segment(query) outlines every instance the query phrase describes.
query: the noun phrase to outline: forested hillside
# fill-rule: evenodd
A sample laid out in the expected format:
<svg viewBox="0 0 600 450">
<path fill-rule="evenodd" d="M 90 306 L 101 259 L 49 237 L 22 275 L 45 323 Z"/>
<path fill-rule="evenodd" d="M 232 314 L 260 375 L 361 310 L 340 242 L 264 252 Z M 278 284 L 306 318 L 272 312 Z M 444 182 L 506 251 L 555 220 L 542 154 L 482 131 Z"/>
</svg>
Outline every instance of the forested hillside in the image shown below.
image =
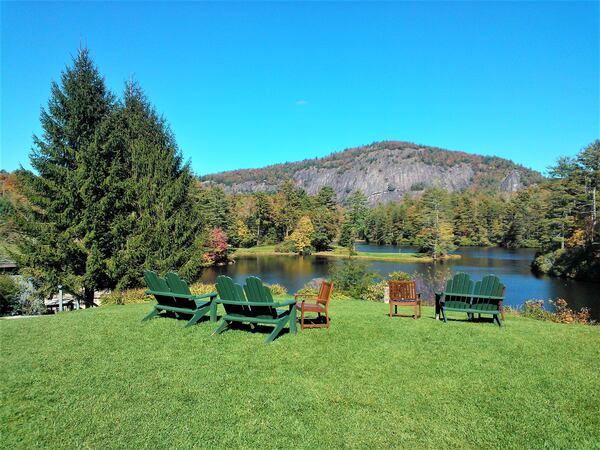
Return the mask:
<svg viewBox="0 0 600 450">
<path fill-rule="evenodd" d="M 473 188 L 490 192 L 514 192 L 543 180 L 540 174 L 503 158 L 477 155 L 397 141 L 385 141 L 334 153 L 326 157 L 269 166 L 264 168 L 238 170 L 203 176 L 202 181 L 222 186 L 226 192 L 274 192 L 282 182 L 290 180 L 310 194 L 315 194 L 324 186 L 332 186 L 339 200 L 344 201 L 352 192 L 359 191 L 366 195 L 369 204 L 383 203 L 400 199 L 408 192 L 422 192 L 428 188 L 439 187 L 452 192 Z"/>
</svg>

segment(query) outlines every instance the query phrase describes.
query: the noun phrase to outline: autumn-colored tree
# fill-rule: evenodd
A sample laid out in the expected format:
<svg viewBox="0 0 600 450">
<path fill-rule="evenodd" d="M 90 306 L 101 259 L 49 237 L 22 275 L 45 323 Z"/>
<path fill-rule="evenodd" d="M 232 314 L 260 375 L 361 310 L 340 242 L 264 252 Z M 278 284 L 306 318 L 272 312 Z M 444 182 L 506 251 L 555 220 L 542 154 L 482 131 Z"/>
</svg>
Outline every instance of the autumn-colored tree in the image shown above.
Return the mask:
<svg viewBox="0 0 600 450">
<path fill-rule="evenodd" d="M 227 234 L 220 228 L 213 228 L 208 234 L 207 242 L 205 251 L 203 255 L 203 260 L 206 265 L 210 265 L 227 263 L 229 259 L 228 254 L 229 247 Z"/>
<path fill-rule="evenodd" d="M 291 234 L 289 239 L 294 242 L 296 252 L 300 254 L 305 254 L 310 253 L 311 247 L 312 236 L 314 231 L 314 228 L 310 217 L 306 215 L 301 217 L 299 221 L 297 226 Z"/>
</svg>

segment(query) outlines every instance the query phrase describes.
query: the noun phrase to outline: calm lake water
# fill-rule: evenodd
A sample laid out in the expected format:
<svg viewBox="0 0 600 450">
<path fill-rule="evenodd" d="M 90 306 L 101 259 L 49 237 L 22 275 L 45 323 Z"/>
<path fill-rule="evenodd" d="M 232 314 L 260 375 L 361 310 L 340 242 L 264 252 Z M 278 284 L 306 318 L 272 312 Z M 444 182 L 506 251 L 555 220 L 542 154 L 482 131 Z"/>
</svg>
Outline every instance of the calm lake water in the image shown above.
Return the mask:
<svg viewBox="0 0 600 450">
<path fill-rule="evenodd" d="M 506 287 L 505 304 L 512 306 L 520 306 L 528 299 L 547 299 L 565 298 L 573 308 L 590 307 L 594 319 L 600 319 L 600 284 L 596 283 L 562 279 L 534 275 L 531 271 L 530 264 L 536 252 L 532 249 L 474 248 L 468 247 L 455 251 L 463 258 L 436 264 L 418 263 L 405 263 L 378 261 L 366 261 L 372 270 L 384 276 L 393 271 L 425 273 L 429 270 L 438 271 L 467 272 L 475 281 L 490 273 L 499 276 Z M 287 256 L 261 256 L 240 258 L 232 265 L 208 269 L 203 273 L 202 282 L 213 282 L 218 274 L 225 274 L 242 283 L 246 277 L 253 275 L 258 276 L 268 283 L 278 283 L 286 287 L 290 293 L 295 292 L 311 279 L 323 277 L 327 277 L 331 265 L 339 263 L 338 259 L 310 256 L 305 257 Z M 359 244 L 356 250 L 374 252 L 410 252 L 415 250 L 406 247 L 382 246 Z"/>
</svg>

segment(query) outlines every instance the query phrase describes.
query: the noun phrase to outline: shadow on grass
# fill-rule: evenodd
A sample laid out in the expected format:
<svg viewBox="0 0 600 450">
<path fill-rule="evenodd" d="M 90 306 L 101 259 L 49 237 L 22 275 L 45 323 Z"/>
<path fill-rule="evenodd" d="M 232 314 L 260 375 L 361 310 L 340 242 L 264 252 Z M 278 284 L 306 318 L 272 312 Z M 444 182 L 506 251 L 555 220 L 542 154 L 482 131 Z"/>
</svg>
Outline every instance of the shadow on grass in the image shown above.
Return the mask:
<svg viewBox="0 0 600 450">
<path fill-rule="evenodd" d="M 272 333 L 274 328 L 273 326 L 256 324 L 237 322 L 231 322 L 225 330 L 219 334 L 224 334 L 231 330 L 235 330 L 247 332 L 252 333 L 258 333 L 266 336 Z M 273 343 L 281 337 L 290 333 L 289 327 L 284 327 L 273 340 Z"/>
<path fill-rule="evenodd" d="M 310 318 L 304 317 L 304 322 L 305 326 L 316 325 L 322 325 L 324 329 L 325 327 L 326 329 L 326 320 L 325 316 L 320 316 L 322 317 L 316 317 Z M 331 326 L 332 320 L 333 319 L 329 318 L 329 322 Z M 298 321 L 298 327 L 300 327 L 300 321 Z"/>
<path fill-rule="evenodd" d="M 459 322 L 470 323 L 468 322 L 477 323 L 494 323 L 494 319 L 493 316 L 491 317 L 479 317 L 467 318 L 447 317 L 447 322 Z M 440 317 L 439 321 L 443 323 L 444 319 Z"/>
<path fill-rule="evenodd" d="M 165 311 L 151 318 L 150 320 L 154 320 L 159 318 L 162 319 L 172 319 L 184 322 L 188 322 L 192 317 L 192 315 L 182 314 L 180 313 L 176 315 L 174 312 Z M 210 315 L 205 315 L 198 320 L 194 325 L 202 324 L 210 321 Z M 217 320 L 221 319 L 217 315 Z"/>
</svg>

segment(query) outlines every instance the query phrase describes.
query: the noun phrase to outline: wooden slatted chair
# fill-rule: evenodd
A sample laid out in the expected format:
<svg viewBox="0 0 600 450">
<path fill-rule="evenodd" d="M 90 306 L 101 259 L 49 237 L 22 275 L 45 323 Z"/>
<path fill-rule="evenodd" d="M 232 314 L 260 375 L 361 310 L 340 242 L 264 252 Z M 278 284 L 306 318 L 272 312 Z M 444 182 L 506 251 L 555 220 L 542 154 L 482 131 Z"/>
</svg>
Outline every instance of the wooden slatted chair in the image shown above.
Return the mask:
<svg viewBox="0 0 600 450">
<path fill-rule="evenodd" d="M 274 329 L 265 339 L 266 344 L 272 342 L 282 330 L 286 324 L 289 324 L 290 332 L 296 335 L 296 308 L 294 300 L 285 300 L 278 302 L 274 301 L 270 289 L 264 285 L 260 279 L 255 277 L 249 277 L 243 290 L 239 284 L 234 283 L 231 278 L 222 275 L 217 277 L 216 285 L 219 296 L 216 302 L 222 304 L 225 310 L 225 314 L 220 325 L 212 334 L 219 334 L 229 327 L 232 322 L 256 324 L 263 324 L 274 325 Z"/>
<path fill-rule="evenodd" d="M 146 295 L 153 295 L 157 301 L 153 309 L 142 321 L 148 320 L 158 315 L 162 311 L 174 314 L 176 318 L 181 315 L 187 317 L 191 317 L 186 324 L 186 327 L 192 326 L 200 320 L 206 313 L 210 313 L 210 317 L 211 321 L 216 321 L 216 303 L 213 301 L 217 298 L 217 293 L 213 293 L 202 295 L 192 295 L 187 284 L 175 273 L 169 272 L 165 278 L 159 277 L 155 272 L 149 271 L 144 271 L 144 278 L 149 290 L 145 291 Z"/>
<path fill-rule="evenodd" d="M 444 322 L 447 322 L 447 311 L 463 312 L 466 313 L 469 320 L 473 319 L 475 314 L 481 315 L 486 314 L 492 315 L 493 319 L 500 327 L 504 318 L 502 306 L 505 287 L 495 275 L 488 275 L 475 284 L 466 273 L 459 273 L 447 282 L 444 292 L 436 294 L 440 305 L 440 309 Z"/>
<path fill-rule="evenodd" d="M 503 305 L 505 286 L 500 282 L 499 278 L 493 275 L 487 275 L 480 281 L 476 281 L 471 302 L 470 311 L 473 314 L 478 314 L 479 318 L 483 314 L 487 314 L 492 315 L 494 321 L 501 327 L 504 319 Z"/>
<path fill-rule="evenodd" d="M 416 293 L 416 285 L 415 281 L 397 280 L 388 280 L 389 292 L 390 319 L 394 316 L 411 317 L 415 319 L 421 317 L 421 302 L 420 293 Z M 412 314 L 406 314 L 398 313 L 398 306 L 412 306 L 414 309 Z"/>
<path fill-rule="evenodd" d="M 296 306 L 300 310 L 301 314 L 300 320 L 301 324 L 301 329 L 308 328 L 326 327 L 330 328 L 329 310 L 328 310 L 330 298 L 333 290 L 333 282 L 322 281 L 318 296 L 307 294 L 295 294 Z M 317 319 L 321 319 L 321 314 L 324 314 L 325 318 L 325 323 L 305 323 L 305 312 L 317 312 Z M 307 300 L 311 300 L 316 303 L 306 303 Z"/>
<path fill-rule="evenodd" d="M 446 311 L 465 312 L 470 320 L 471 316 L 470 307 L 474 284 L 467 273 L 456 273 L 454 277 L 448 280 L 444 291 L 438 295 L 441 308 L 441 312 L 444 322 L 447 322 Z"/>
</svg>

